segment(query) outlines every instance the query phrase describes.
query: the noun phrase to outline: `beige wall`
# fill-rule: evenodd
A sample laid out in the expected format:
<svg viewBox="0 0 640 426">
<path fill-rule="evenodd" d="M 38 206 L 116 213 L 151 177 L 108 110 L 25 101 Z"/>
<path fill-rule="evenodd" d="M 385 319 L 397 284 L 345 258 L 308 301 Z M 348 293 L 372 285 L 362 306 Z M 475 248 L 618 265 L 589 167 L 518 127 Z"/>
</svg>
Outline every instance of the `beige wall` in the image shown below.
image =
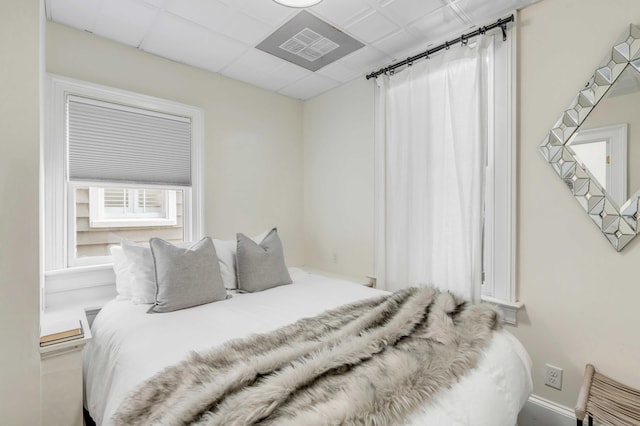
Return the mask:
<svg viewBox="0 0 640 426">
<path fill-rule="evenodd" d="M 637 307 L 640 296 L 637 267 L 640 262 L 640 237 L 618 254 L 609 244 L 538 152 L 537 146 L 629 23 L 640 24 L 640 3 L 635 0 L 545 0 L 523 10 L 520 16 L 519 34 L 518 229 L 517 285 L 525 309 L 519 313 L 519 326 L 509 328 L 525 345 L 534 361 L 534 393 L 569 407 L 575 404 L 585 364 L 590 361 L 603 371 L 632 385 L 640 386 L 640 314 Z M 362 260 L 373 257 L 371 214 L 367 215 L 373 199 L 373 180 L 370 176 L 373 162 L 373 138 L 372 83 L 361 79 L 319 96 L 305 104 L 305 222 L 307 241 L 307 262 L 334 272 L 360 276 L 371 272 L 371 264 Z M 543 385 L 545 362 L 564 368 L 564 390 L 558 391 Z M 361 240 L 338 252 L 338 265 L 331 262 L 331 250 L 340 250 L 340 241 L 357 238 Z"/>
<path fill-rule="evenodd" d="M 215 74 L 174 62 L 86 33 L 48 22 L 47 27 L 47 72 L 180 102 L 202 108 L 205 114 L 205 232 L 215 238 L 234 239 L 236 231 L 254 235 L 276 225 L 283 241 L 288 265 L 302 264 L 302 199 L 303 195 L 302 156 L 303 121 L 302 102 L 276 94 Z"/>
<path fill-rule="evenodd" d="M 371 250 L 373 243 L 373 194 L 370 185 L 373 180 L 373 131 L 372 124 L 374 91 L 371 82 L 363 79 L 358 79 L 335 90 L 306 102 L 304 106 L 304 211 L 305 233 L 305 265 L 340 274 L 362 278 L 373 273 L 373 254 Z"/>
<path fill-rule="evenodd" d="M 637 266 L 640 262 L 640 239 L 631 243 L 620 254 L 615 251 L 573 198 L 568 189 L 536 152 L 537 146 L 630 22 L 640 24 L 640 2 L 633 0 L 615 0 L 604 2 L 597 0 L 546 0 L 525 9 L 521 14 L 519 59 L 520 75 L 519 131 L 518 278 L 520 295 L 526 306 L 517 329 L 513 330 L 526 346 L 534 360 L 535 393 L 568 406 L 575 403 L 585 362 L 590 362 L 606 373 L 632 385 L 640 386 L 640 315 L 638 311 L 640 288 L 637 278 Z M 544 366 L 546 362 L 565 368 L 565 382 L 562 392 L 542 385 Z"/>
<path fill-rule="evenodd" d="M 0 192 L 3 196 L 0 212 L 0 424 L 9 425 L 40 425 L 40 361 L 38 347 L 39 323 L 39 143 L 39 103 L 40 55 L 39 51 L 40 21 L 40 0 L 26 0 L 18 2 L 1 2 L 0 7 L 0 83 L 2 90 L 0 97 Z"/>
</svg>

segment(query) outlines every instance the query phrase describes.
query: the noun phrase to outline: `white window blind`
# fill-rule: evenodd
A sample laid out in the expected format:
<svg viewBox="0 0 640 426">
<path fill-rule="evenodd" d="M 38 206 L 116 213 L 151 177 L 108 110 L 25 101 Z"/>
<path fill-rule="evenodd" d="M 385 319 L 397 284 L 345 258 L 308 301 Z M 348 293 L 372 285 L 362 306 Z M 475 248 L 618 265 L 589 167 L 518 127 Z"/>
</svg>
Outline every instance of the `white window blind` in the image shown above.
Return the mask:
<svg viewBox="0 0 640 426">
<path fill-rule="evenodd" d="M 68 178 L 72 181 L 97 181 L 185 186 L 191 186 L 191 123 L 189 118 L 160 113 L 149 110 L 127 107 L 122 105 L 69 95 L 67 101 Z"/>
</svg>

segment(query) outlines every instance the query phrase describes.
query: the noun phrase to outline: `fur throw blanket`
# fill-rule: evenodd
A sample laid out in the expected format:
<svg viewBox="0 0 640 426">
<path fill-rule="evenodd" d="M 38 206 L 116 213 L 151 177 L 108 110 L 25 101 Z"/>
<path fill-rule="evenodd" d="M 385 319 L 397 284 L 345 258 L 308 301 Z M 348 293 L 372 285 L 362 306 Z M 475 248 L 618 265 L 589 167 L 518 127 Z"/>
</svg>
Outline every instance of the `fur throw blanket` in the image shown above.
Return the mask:
<svg viewBox="0 0 640 426">
<path fill-rule="evenodd" d="M 470 305 L 450 294 L 430 288 L 411 288 L 391 294 L 353 303 L 295 323 L 269 333 L 231 341 L 206 353 L 192 353 L 186 360 L 155 375 L 124 400 L 114 417 L 115 425 L 292 425 L 400 425 L 415 409 L 429 400 L 439 389 L 449 387 L 476 364 L 491 335 L 501 324 L 496 311 L 487 305 Z"/>
</svg>

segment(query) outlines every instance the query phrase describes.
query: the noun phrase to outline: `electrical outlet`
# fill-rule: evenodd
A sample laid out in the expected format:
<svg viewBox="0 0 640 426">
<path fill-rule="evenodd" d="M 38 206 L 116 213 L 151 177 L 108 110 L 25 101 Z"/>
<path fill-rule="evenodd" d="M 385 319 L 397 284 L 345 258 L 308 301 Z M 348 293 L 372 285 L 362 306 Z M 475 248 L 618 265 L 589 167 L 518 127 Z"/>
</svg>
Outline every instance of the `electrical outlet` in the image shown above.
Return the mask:
<svg viewBox="0 0 640 426">
<path fill-rule="evenodd" d="M 552 387 L 556 389 L 561 390 L 562 386 L 562 377 L 563 371 L 561 368 L 546 364 L 545 385 Z"/>
</svg>

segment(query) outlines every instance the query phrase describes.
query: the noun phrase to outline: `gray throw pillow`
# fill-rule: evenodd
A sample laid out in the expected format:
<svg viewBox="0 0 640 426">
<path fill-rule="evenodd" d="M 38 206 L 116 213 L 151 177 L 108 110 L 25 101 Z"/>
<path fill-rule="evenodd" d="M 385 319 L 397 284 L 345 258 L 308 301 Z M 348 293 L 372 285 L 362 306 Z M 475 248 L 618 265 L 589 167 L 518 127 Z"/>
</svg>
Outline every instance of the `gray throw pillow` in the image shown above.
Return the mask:
<svg viewBox="0 0 640 426">
<path fill-rule="evenodd" d="M 208 236 L 188 248 L 180 248 L 159 238 L 151 238 L 150 244 L 155 270 L 156 285 L 155 304 L 147 311 L 159 313 L 177 310 L 225 299 L 226 291 L 224 287 L 213 241 Z"/>
<path fill-rule="evenodd" d="M 277 229 L 273 228 L 265 237 L 260 244 L 240 233 L 237 234 L 237 244 L 236 261 L 238 284 L 238 289 L 247 292 L 253 292 L 265 290 L 274 287 L 292 283 L 284 258 L 283 247 L 277 233 Z"/>
</svg>

